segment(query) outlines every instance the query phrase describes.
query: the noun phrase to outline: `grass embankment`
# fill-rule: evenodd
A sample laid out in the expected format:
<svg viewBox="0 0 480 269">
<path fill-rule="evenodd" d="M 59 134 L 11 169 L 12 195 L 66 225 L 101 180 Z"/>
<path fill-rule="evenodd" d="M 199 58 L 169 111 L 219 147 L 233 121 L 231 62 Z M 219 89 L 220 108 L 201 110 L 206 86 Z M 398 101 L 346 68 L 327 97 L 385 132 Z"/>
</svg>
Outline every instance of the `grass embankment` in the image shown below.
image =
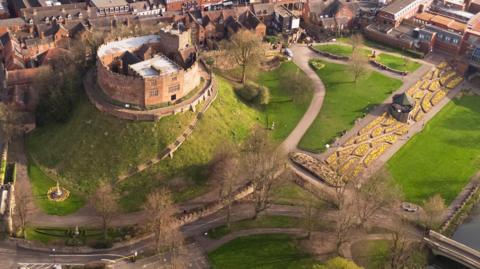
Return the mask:
<svg viewBox="0 0 480 269">
<path fill-rule="evenodd" d="M 387 165 L 395 180 L 403 189 L 407 200 L 413 202 L 421 204 L 426 199 L 436 194 L 440 194 L 448 204 L 455 198 L 469 180 L 480 168 L 480 120 L 480 96 L 464 96 L 459 99 L 454 99 L 446 106 L 426 125 L 424 130 L 410 139 L 389 161 Z"/>
<path fill-rule="evenodd" d="M 163 186 L 167 186 L 174 192 L 174 196 L 177 202 L 188 200 L 206 191 L 208 187 L 204 173 L 206 167 L 218 145 L 228 140 L 239 143 L 248 135 L 251 128 L 256 124 L 262 123 L 263 116 L 261 112 L 248 106 L 237 98 L 231 85 L 224 79 L 217 77 L 217 87 L 219 91 L 217 99 L 205 114 L 192 135 L 174 154 L 174 159 L 166 159 L 148 169 L 125 180 L 119 186 L 122 193 L 121 205 L 127 210 L 131 211 L 139 209 L 145 198 L 146 190 L 151 190 Z"/>
<path fill-rule="evenodd" d="M 208 255 L 212 268 L 227 268 L 231 269 L 250 268 L 286 268 L 290 269 L 305 268 L 310 268 L 317 263 L 309 254 L 302 250 L 298 241 L 289 235 L 281 234 L 276 234 L 272 235 L 259 235 L 244 237 L 233 240 L 210 253 Z"/>
<path fill-rule="evenodd" d="M 112 180 L 129 170 L 146 161 L 162 150 L 178 136 L 193 118 L 194 114 L 189 112 L 171 117 L 166 117 L 157 122 L 136 122 L 119 119 L 100 112 L 91 104 L 87 98 L 83 97 L 79 102 L 72 117 L 67 123 L 47 126 L 39 128 L 27 137 L 27 147 L 29 152 L 40 165 L 47 168 L 56 170 L 63 180 L 70 180 L 69 185 L 75 185 L 77 189 L 86 192 L 94 190 L 100 180 Z"/>
<path fill-rule="evenodd" d="M 356 119 L 361 117 L 367 113 L 375 106 L 382 103 L 390 94 L 399 88 L 403 84 L 400 80 L 391 78 L 380 73 L 372 71 L 360 77 L 355 84 L 354 77 L 347 65 L 337 64 L 326 62 L 322 62 L 324 67 L 316 71 L 318 75 L 322 80 L 326 88 L 326 96 L 321 111 L 300 142 L 299 147 L 305 150 L 313 152 L 321 152 L 325 150 L 325 144 L 330 143 L 343 132 L 352 128 Z"/>
</svg>

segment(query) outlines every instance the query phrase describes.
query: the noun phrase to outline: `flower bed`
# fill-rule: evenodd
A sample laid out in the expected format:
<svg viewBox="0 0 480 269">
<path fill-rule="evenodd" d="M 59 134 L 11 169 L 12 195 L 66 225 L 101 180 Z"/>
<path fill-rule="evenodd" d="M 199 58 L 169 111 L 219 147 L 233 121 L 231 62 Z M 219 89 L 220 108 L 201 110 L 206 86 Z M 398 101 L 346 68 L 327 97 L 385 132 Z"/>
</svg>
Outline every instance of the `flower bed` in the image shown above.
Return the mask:
<svg viewBox="0 0 480 269">
<path fill-rule="evenodd" d="M 421 106 L 423 110 L 425 113 L 429 111 L 430 110 L 432 106 L 430 102 L 431 99 L 433 94 L 431 92 L 427 92 L 423 98 L 421 104 Z"/>
<path fill-rule="evenodd" d="M 443 98 L 446 94 L 443 90 L 438 90 L 440 91 L 437 91 L 434 95 L 431 100 L 431 104 L 434 106 L 438 104 Z"/>
<path fill-rule="evenodd" d="M 452 89 L 458 86 L 463 80 L 463 78 L 458 76 L 456 77 L 449 82 L 448 81 L 447 87 L 448 89 Z"/>
<path fill-rule="evenodd" d="M 309 155 L 302 153 L 294 153 L 290 155 L 292 161 L 310 172 L 314 175 L 328 184 L 335 187 L 343 186 L 343 183 L 338 176 L 336 172 L 332 171 L 329 167 L 321 162 L 317 159 Z"/>
<path fill-rule="evenodd" d="M 367 153 L 370 148 L 369 144 L 367 143 L 362 143 L 364 144 L 360 144 L 358 147 L 357 146 L 353 152 L 353 154 L 358 156 L 360 157 L 364 156 Z"/>
<path fill-rule="evenodd" d="M 364 164 L 368 166 L 371 162 L 378 158 L 389 146 L 388 144 L 384 143 L 379 145 L 375 148 L 366 156 L 364 160 Z"/>
</svg>

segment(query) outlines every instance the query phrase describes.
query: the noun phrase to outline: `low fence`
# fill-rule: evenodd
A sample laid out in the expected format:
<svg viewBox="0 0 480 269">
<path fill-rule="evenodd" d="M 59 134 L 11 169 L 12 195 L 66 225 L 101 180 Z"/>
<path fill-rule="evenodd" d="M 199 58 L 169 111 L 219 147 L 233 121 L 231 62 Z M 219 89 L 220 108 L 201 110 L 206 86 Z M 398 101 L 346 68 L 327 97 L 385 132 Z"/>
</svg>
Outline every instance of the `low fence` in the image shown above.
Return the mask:
<svg viewBox="0 0 480 269">
<path fill-rule="evenodd" d="M 373 59 L 370 59 L 369 62 L 374 66 L 383 70 L 386 70 L 391 72 L 397 74 L 404 76 L 408 75 L 410 73 L 407 71 L 402 71 L 395 69 L 389 67 Z"/>
<path fill-rule="evenodd" d="M 308 48 L 309 48 L 313 51 L 323 56 L 331 59 L 345 61 L 349 61 L 350 59 L 349 57 L 345 56 L 338 55 L 329 53 L 327 52 L 321 51 L 315 48 L 310 44 L 309 43 Z"/>
</svg>

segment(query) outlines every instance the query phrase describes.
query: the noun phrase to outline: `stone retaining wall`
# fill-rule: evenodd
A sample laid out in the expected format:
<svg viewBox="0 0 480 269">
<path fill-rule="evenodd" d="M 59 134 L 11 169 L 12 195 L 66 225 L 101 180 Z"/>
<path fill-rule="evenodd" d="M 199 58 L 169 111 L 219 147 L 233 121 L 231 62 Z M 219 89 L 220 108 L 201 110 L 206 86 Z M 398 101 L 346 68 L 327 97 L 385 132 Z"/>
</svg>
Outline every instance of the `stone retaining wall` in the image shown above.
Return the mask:
<svg viewBox="0 0 480 269">
<path fill-rule="evenodd" d="M 451 207 L 444 218 L 444 221 L 441 226 L 439 230 L 442 233 L 449 233 L 459 225 L 463 222 L 464 219 L 468 217 L 468 212 L 465 212 L 465 210 L 470 211 L 471 209 L 466 207 L 471 205 L 472 209 L 477 199 L 480 191 L 480 187 L 478 181 L 473 181 L 468 184 L 458 196 L 456 200 L 452 203 Z"/>
</svg>

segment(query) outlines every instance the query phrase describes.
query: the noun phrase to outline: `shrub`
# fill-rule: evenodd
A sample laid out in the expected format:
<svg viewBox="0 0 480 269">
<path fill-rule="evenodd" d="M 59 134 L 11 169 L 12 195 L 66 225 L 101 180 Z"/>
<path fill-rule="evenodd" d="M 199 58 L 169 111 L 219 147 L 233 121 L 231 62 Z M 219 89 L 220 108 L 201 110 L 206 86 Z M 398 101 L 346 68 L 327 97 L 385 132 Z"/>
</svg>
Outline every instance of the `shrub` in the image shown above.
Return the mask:
<svg viewBox="0 0 480 269">
<path fill-rule="evenodd" d="M 248 102 L 253 102 L 254 99 L 258 96 L 259 92 L 258 86 L 248 83 L 241 88 L 237 88 L 236 91 L 239 96 L 243 99 Z"/>
<path fill-rule="evenodd" d="M 212 57 L 208 57 L 205 62 L 207 65 L 212 66 L 213 66 L 214 62 L 215 64 L 215 59 Z"/>
<path fill-rule="evenodd" d="M 257 98 L 257 100 L 258 104 L 263 105 L 268 105 L 270 101 L 270 92 L 268 88 L 264 86 L 263 86 L 259 88 L 259 92 Z"/>
<path fill-rule="evenodd" d="M 278 41 L 278 36 L 276 36 L 270 35 L 265 37 L 265 41 L 271 44 L 277 43 Z"/>
<path fill-rule="evenodd" d="M 247 84 L 240 88 L 236 88 L 236 93 L 244 100 L 247 102 L 262 105 L 267 105 L 270 101 L 270 92 L 268 88 L 264 86 L 259 85 L 252 83 L 247 83 Z"/>
</svg>

